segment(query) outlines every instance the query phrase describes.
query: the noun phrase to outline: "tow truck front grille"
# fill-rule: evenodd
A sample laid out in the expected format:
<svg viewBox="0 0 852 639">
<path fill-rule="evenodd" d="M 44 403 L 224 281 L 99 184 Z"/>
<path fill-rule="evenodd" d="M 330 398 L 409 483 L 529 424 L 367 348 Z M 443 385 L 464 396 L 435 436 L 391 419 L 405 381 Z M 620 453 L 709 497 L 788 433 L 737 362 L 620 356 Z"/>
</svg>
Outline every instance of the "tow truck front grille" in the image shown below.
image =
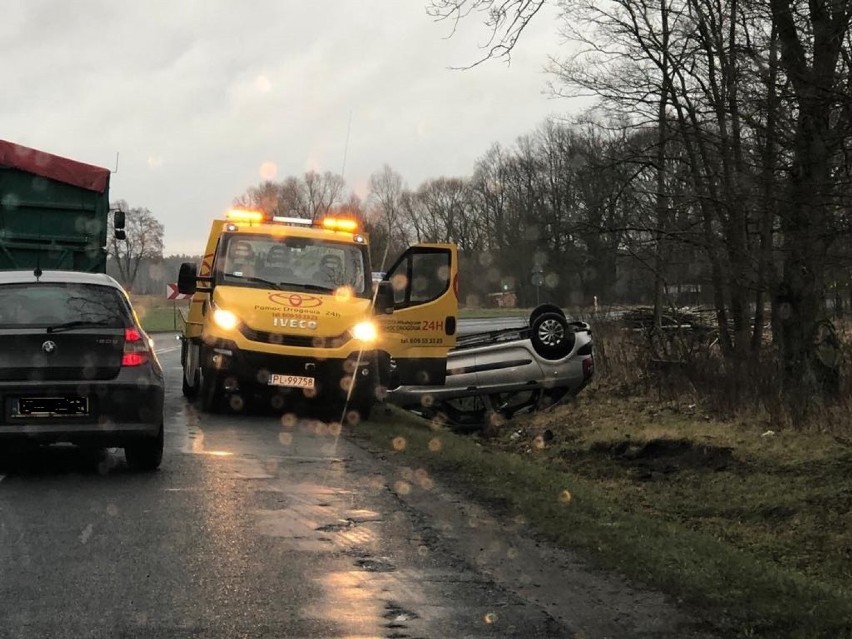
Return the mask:
<svg viewBox="0 0 852 639">
<path fill-rule="evenodd" d="M 286 346 L 291 346 L 307 348 L 339 348 L 348 342 L 351 338 L 350 334 L 347 332 L 337 336 L 328 337 L 308 336 L 299 336 L 257 331 L 243 324 L 240 328 L 240 332 L 249 340 L 262 343 Z"/>
</svg>

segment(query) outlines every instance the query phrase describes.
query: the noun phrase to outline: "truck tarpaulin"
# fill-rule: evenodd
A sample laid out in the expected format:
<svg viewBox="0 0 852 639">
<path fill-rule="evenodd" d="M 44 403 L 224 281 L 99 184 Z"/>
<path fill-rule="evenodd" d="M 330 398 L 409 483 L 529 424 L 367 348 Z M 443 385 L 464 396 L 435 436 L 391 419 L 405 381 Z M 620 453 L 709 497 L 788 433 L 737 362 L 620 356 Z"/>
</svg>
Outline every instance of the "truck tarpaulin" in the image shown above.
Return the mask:
<svg viewBox="0 0 852 639">
<path fill-rule="evenodd" d="M 13 168 L 46 178 L 100 193 L 104 192 L 108 187 L 110 171 L 107 169 L 65 158 L 42 151 L 6 141 L 0 139 L 0 167 Z"/>
</svg>

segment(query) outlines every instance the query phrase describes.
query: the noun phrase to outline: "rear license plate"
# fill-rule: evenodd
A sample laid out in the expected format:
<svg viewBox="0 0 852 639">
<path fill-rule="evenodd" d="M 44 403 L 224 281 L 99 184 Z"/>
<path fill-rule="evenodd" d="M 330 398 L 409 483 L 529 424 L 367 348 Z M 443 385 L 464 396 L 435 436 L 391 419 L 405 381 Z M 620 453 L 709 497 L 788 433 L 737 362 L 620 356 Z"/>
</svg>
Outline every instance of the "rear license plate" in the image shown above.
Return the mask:
<svg viewBox="0 0 852 639">
<path fill-rule="evenodd" d="M 303 376 L 278 374 L 271 374 L 268 383 L 271 386 L 275 386 L 301 388 L 314 389 L 315 385 L 315 378 Z"/>
<path fill-rule="evenodd" d="M 11 417 L 15 418 L 54 417 L 84 417 L 89 415 L 89 405 L 88 398 L 80 397 L 30 397 L 12 400 Z"/>
</svg>

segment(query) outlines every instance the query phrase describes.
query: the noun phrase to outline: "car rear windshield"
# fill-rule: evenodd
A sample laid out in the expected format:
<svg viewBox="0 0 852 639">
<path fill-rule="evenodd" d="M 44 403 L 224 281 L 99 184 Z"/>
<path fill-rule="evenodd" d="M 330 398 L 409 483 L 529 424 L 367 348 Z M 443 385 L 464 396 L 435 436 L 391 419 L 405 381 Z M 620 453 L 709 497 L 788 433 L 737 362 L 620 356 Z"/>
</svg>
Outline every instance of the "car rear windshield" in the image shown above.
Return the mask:
<svg viewBox="0 0 852 639">
<path fill-rule="evenodd" d="M 44 327 L 61 325 L 71 322 L 90 323 L 107 327 L 122 327 L 130 325 L 129 314 L 120 292 L 112 287 L 88 284 L 39 282 L 35 283 L 0 285 L 0 328 L 21 327 Z"/>
</svg>

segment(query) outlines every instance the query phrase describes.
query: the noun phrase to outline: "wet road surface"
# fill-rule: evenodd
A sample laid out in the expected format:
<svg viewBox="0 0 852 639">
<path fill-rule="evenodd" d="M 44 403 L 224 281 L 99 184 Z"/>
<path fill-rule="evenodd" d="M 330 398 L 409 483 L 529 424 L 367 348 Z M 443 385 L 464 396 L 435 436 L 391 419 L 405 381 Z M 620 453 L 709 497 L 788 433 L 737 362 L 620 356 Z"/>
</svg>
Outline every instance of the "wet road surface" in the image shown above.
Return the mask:
<svg viewBox="0 0 852 639">
<path fill-rule="evenodd" d="M 578 637 L 606 636 L 592 632 L 577 634 L 555 605 L 547 606 L 501 585 L 463 549 L 477 533 L 442 524 L 440 507 L 429 514 L 393 491 L 394 480 L 380 462 L 324 424 L 259 415 L 203 415 L 181 397 L 177 343 L 172 336 L 157 337 L 157 349 L 167 375 L 166 452 L 161 470 L 148 474 L 129 471 L 120 450 L 89 452 L 70 447 L 54 447 L 2 462 L 0 476 L 0 638 L 181 637 L 343 637 L 347 638 Z M 653 627 L 633 636 L 657 636 Z M 550 584 L 557 599 L 559 584 Z"/>
</svg>

